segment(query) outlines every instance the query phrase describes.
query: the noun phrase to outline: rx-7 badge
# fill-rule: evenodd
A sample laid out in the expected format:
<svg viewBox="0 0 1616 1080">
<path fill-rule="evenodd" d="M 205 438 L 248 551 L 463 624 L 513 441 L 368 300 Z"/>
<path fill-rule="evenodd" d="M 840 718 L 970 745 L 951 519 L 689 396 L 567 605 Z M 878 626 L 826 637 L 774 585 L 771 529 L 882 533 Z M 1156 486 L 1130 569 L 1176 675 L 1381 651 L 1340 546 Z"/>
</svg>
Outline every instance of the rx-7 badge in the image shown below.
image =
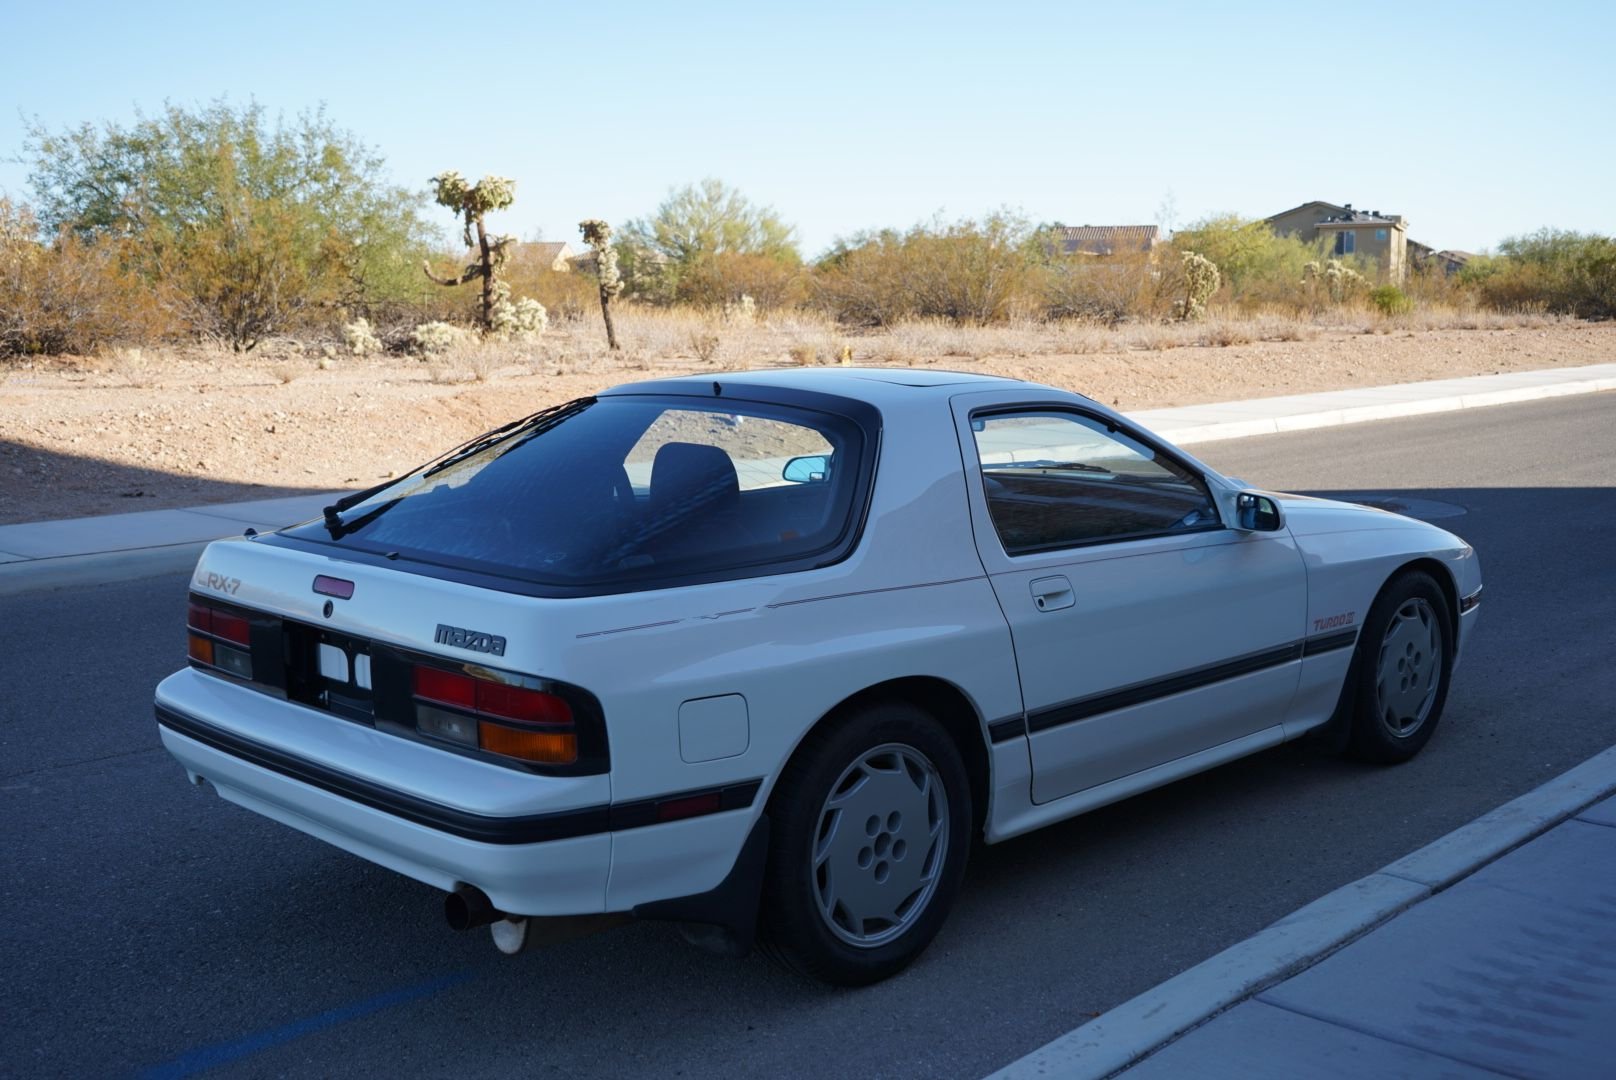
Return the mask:
<svg viewBox="0 0 1616 1080">
<path fill-rule="evenodd" d="M 506 645 L 506 638 L 488 633 L 437 623 L 434 642 L 472 651 L 504 656 Z"/>
</svg>

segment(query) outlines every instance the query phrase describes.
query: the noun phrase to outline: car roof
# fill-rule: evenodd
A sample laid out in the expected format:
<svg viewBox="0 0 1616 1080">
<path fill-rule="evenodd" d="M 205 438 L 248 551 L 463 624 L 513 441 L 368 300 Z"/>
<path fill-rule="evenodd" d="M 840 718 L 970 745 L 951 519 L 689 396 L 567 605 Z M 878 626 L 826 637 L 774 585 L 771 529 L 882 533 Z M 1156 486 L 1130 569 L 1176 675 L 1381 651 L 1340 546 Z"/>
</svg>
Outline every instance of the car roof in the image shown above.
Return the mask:
<svg viewBox="0 0 1616 1080">
<path fill-rule="evenodd" d="M 645 383 L 629 383 L 614 387 L 604 393 L 690 392 L 711 393 L 714 384 L 737 389 L 748 386 L 789 388 L 844 396 L 877 403 L 917 392 L 950 394 L 962 388 L 979 389 L 1011 388 L 1032 385 L 1024 381 L 998 376 L 930 369 L 833 367 L 741 371 L 682 376 Z"/>
</svg>

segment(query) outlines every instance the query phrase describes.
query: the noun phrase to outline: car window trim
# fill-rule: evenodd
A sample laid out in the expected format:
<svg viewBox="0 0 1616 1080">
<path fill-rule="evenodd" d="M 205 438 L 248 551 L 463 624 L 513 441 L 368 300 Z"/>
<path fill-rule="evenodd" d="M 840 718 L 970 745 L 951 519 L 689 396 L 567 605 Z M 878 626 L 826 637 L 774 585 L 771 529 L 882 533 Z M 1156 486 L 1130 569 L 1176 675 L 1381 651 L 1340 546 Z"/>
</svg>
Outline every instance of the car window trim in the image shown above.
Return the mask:
<svg viewBox="0 0 1616 1080">
<path fill-rule="evenodd" d="M 543 598 L 595 597 L 764 578 L 822 569 L 848 560 L 861 546 L 873 503 L 883 445 L 884 425 L 881 410 L 869 402 L 827 393 L 736 382 L 719 393 L 697 393 L 686 383 L 661 381 L 600 393 L 594 400 L 642 397 L 666 402 L 687 401 L 690 408 L 711 410 L 716 403 L 748 404 L 824 414 L 850 424 L 858 433 L 860 445 L 846 519 L 836 538 L 821 547 L 792 556 L 757 559 L 745 563 L 668 575 L 648 575 L 609 581 L 558 582 L 514 569 L 474 567 L 452 556 L 413 552 L 406 547 L 385 551 L 346 545 L 322 537 L 290 535 L 288 531 L 314 522 L 306 522 L 254 536 L 248 541 L 316 553 L 341 560 L 411 572 L 424 576 L 512 594 Z"/>
<path fill-rule="evenodd" d="M 1016 403 L 998 403 L 976 407 L 966 413 L 967 427 L 971 434 L 977 484 L 994 536 L 1006 558 L 1015 559 L 1136 541 L 1191 536 L 1228 529 L 1204 471 L 1192 465 L 1170 447 L 1141 429 L 1104 413 L 1067 402 L 1028 401 Z M 1215 519 L 1213 523 L 1182 529 L 1139 532 L 1043 545 L 1011 552 L 1007 546 L 992 511 L 985 484 L 985 471 L 973 423 L 979 419 L 993 416 L 1022 414 L 1030 411 L 1075 415 L 1095 421 L 1113 433 L 1120 433 L 1154 451 L 1179 467 L 1199 486 Z"/>
</svg>

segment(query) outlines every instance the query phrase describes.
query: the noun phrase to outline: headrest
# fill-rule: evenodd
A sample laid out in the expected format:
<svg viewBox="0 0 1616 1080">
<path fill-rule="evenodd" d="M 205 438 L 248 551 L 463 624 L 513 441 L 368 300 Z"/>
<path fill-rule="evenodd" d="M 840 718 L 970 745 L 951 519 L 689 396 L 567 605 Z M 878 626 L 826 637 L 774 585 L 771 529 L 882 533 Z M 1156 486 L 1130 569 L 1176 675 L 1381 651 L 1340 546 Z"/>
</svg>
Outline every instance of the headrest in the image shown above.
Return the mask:
<svg viewBox="0 0 1616 1080">
<path fill-rule="evenodd" d="M 696 509 L 728 509 L 738 502 L 739 489 L 736 468 L 727 453 L 716 446 L 676 442 L 670 442 L 660 447 L 654 459 L 650 484 L 649 509 L 653 516 L 687 513 Z"/>
</svg>

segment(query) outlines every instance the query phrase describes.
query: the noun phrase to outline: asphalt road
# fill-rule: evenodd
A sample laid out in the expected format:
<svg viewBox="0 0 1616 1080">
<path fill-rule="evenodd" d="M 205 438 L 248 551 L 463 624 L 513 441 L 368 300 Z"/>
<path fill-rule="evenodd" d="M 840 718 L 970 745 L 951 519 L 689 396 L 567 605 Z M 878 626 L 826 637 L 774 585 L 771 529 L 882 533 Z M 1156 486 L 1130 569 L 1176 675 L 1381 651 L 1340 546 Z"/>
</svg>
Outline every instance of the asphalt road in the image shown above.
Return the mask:
<svg viewBox="0 0 1616 1080">
<path fill-rule="evenodd" d="M 931 950 L 905 975 L 863 992 L 830 992 L 755 958 L 735 962 L 701 955 L 660 925 L 634 925 L 511 960 L 497 955 L 483 932 L 456 936 L 441 924 L 439 894 L 187 786 L 180 768 L 159 748 L 149 703 L 154 682 L 181 663 L 184 576 L 0 597 L 0 896 L 0 1074 L 33 1076 L 186 1075 L 212 1067 L 220 1075 L 978 1076 L 1616 743 L 1616 558 L 1616 395 L 1601 395 L 1196 447 L 1205 460 L 1256 485 L 1315 493 L 1365 493 L 1446 503 L 1465 512 L 1440 521 L 1479 548 L 1487 585 L 1480 633 L 1462 662 L 1441 729 L 1416 762 L 1389 770 L 1341 762 L 1293 744 L 997 847 L 977 851 L 958 908 Z"/>
</svg>

